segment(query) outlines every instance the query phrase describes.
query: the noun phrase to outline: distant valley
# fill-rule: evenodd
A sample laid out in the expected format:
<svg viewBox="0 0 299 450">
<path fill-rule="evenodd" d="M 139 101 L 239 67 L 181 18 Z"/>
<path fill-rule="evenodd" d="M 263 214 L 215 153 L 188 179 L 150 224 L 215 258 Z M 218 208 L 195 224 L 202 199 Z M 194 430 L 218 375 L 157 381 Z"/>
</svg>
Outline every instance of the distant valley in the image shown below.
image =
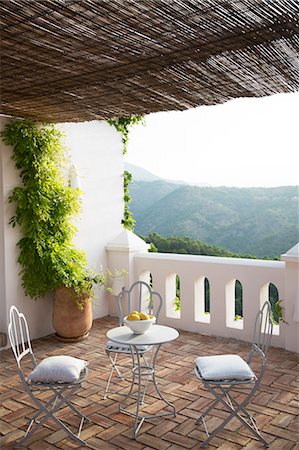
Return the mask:
<svg viewBox="0 0 299 450">
<path fill-rule="evenodd" d="M 267 188 L 203 187 L 167 181 L 153 175 L 142 169 L 143 175 L 134 174 L 135 166 L 128 165 L 126 169 L 133 173 L 134 183 L 130 187 L 130 192 L 133 200 L 130 204 L 136 223 L 135 230 L 137 234 L 146 235 L 153 233 L 158 233 L 164 236 L 186 236 L 213 245 L 219 246 L 239 254 L 251 254 L 258 257 L 276 257 L 288 250 L 299 241 L 299 226 L 298 222 L 299 202 L 298 198 L 299 192 L 298 186 Z M 146 181 L 141 178 L 146 176 Z"/>
</svg>

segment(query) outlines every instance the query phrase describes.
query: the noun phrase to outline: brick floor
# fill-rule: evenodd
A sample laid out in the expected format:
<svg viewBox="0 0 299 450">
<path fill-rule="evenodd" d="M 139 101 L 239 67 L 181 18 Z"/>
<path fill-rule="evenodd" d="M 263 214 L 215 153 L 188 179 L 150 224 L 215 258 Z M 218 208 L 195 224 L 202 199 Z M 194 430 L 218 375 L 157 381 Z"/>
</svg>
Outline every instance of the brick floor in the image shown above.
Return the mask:
<svg viewBox="0 0 299 450">
<path fill-rule="evenodd" d="M 143 424 L 136 440 L 131 439 L 133 419 L 119 412 L 118 403 L 128 384 L 115 379 L 111 387 L 112 392 L 105 401 L 102 397 L 109 370 L 108 360 L 105 353 L 105 334 L 108 329 L 116 325 L 116 321 L 107 317 L 95 321 L 88 339 L 80 343 L 66 344 L 57 341 L 53 335 L 33 342 L 33 347 L 38 361 L 44 357 L 63 353 L 89 360 L 90 371 L 88 379 L 73 400 L 93 422 L 84 426 L 82 434 L 89 448 L 103 450 L 126 449 L 130 450 L 149 449 L 165 450 L 190 449 L 198 449 L 205 435 L 202 427 L 194 424 L 201 411 L 211 400 L 211 395 L 204 389 L 195 376 L 193 370 L 195 357 L 199 355 L 222 353 L 238 353 L 245 357 L 250 345 L 239 341 L 205 336 L 193 333 L 182 332 L 177 340 L 162 347 L 158 356 L 157 372 L 160 389 L 177 407 L 177 417 L 150 419 Z M 271 444 L 270 449 L 299 449 L 299 355 L 272 347 L 269 352 L 268 363 L 263 385 L 255 397 L 249 408 L 254 414 L 264 436 Z M 15 442 L 23 436 L 26 423 L 33 411 L 33 406 L 29 398 L 23 391 L 17 375 L 15 362 L 10 349 L 0 352 L 0 449 L 5 450 L 12 449 Z M 264 447 L 238 421 L 234 420 L 227 425 L 226 429 L 213 439 L 207 449 L 258 449 Z M 26 448 L 33 450 L 68 449 L 80 448 L 77 444 L 66 436 L 52 421 L 48 421 L 47 425 L 38 430 L 27 443 Z M 149 385 L 145 409 L 153 412 L 161 410 L 161 400 L 155 396 L 152 385 Z M 207 421 L 212 430 L 226 414 L 218 408 Z M 76 417 L 64 410 L 60 414 L 71 426 L 76 424 Z M 124 358 L 119 362 L 125 365 L 129 360 Z M 240 398 L 244 394 L 240 390 Z"/>
</svg>

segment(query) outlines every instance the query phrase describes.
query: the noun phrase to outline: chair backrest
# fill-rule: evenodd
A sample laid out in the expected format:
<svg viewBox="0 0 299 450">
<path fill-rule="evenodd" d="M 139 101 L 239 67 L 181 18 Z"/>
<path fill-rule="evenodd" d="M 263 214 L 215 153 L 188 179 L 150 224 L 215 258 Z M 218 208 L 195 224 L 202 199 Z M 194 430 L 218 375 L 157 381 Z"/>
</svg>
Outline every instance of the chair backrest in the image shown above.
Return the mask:
<svg viewBox="0 0 299 450">
<path fill-rule="evenodd" d="M 21 361 L 24 356 L 29 355 L 34 366 L 36 365 L 36 361 L 33 353 L 31 343 L 27 321 L 23 313 L 20 313 L 14 305 L 10 307 L 9 317 L 8 334 L 12 350 L 16 360 L 19 370 L 22 371 L 21 366 Z"/>
<path fill-rule="evenodd" d="M 123 289 L 120 293 L 117 298 L 117 302 L 119 317 L 119 325 L 123 325 L 123 318 L 130 313 L 133 309 L 137 309 L 138 311 L 142 311 L 155 315 L 158 323 L 159 314 L 162 306 L 162 299 L 161 295 L 157 292 L 153 291 L 147 283 L 143 281 L 137 281 L 127 290 Z"/>
<path fill-rule="evenodd" d="M 272 335 L 273 329 L 273 323 L 271 309 L 271 303 L 267 300 L 264 304 L 261 309 L 258 313 L 255 321 L 254 334 L 252 348 L 251 353 L 255 351 L 259 353 L 262 358 L 265 359 L 270 343 Z"/>
</svg>

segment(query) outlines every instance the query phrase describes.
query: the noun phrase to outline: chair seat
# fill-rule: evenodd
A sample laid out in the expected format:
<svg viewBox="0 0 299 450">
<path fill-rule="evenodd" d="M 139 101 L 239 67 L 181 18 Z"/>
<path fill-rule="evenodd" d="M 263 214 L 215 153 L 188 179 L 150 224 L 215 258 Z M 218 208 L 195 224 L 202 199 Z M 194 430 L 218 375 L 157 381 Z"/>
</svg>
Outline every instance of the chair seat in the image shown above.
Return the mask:
<svg viewBox="0 0 299 450">
<path fill-rule="evenodd" d="M 195 363 L 198 370 L 199 374 L 203 380 L 218 381 L 231 381 L 235 380 L 240 381 L 240 380 L 247 381 L 255 380 L 256 376 L 247 363 L 238 355 L 217 355 L 213 356 L 209 356 L 201 357 L 196 358 Z"/>
<path fill-rule="evenodd" d="M 116 343 L 112 341 L 107 341 L 106 346 L 106 350 L 110 352 L 126 353 L 131 354 L 131 349 L 129 345 L 119 344 Z M 139 353 L 143 353 L 150 350 L 151 346 L 147 345 L 141 345 L 139 346 L 138 347 Z"/>
<path fill-rule="evenodd" d="M 75 383 L 82 379 L 83 376 L 86 372 L 87 361 L 81 359 L 69 356 L 63 355 L 55 356 L 48 357 L 42 360 L 33 370 L 28 376 L 28 380 L 33 383 Z"/>
</svg>

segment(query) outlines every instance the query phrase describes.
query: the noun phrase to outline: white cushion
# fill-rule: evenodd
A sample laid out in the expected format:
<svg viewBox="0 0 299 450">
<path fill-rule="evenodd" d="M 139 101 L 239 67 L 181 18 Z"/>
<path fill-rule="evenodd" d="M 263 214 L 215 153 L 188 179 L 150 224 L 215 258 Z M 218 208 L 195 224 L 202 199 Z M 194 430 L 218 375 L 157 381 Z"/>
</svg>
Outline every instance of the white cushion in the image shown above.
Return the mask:
<svg viewBox="0 0 299 450">
<path fill-rule="evenodd" d="M 108 351 L 121 353 L 131 353 L 131 350 L 130 345 L 123 344 L 119 344 L 115 342 L 111 341 L 107 341 L 106 346 L 106 348 Z M 150 346 L 146 345 L 139 345 L 138 348 L 139 352 L 145 352 L 149 350 L 150 348 Z"/>
<path fill-rule="evenodd" d="M 245 380 L 256 379 L 255 375 L 249 366 L 240 356 L 236 355 L 216 355 L 214 356 L 198 357 L 195 361 L 195 363 L 201 376 L 205 380 L 212 380 L 216 381 L 225 380 Z"/>
<path fill-rule="evenodd" d="M 49 383 L 53 382 L 60 383 L 71 383 L 77 381 L 80 377 L 81 372 L 86 368 L 87 362 L 83 360 L 69 356 L 61 355 L 57 356 L 48 357 L 41 361 L 34 369 L 30 374 L 28 378 L 33 382 L 44 382 Z"/>
</svg>

